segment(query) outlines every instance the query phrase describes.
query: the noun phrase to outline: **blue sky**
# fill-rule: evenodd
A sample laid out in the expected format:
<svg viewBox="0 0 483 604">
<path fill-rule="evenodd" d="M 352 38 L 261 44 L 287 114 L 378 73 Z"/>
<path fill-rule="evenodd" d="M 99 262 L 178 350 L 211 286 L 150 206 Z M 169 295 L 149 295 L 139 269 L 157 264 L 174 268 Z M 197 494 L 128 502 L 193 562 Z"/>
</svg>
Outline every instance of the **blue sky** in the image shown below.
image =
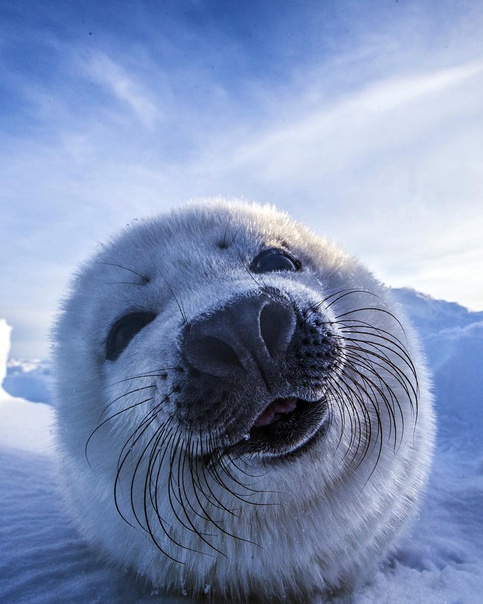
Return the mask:
<svg viewBox="0 0 483 604">
<path fill-rule="evenodd" d="M 372 1 L 233 1 L 154 2 L 2 1 L 0 5 L 0 252 L 2 259 L 0 314 L 14 326 L 12 356 L 45 357 L 48 352 L 48 331 L 56 306 L 76 265 L 96 249 L 96 245 L 135 217 L 148 216 L 194 198 L 220 195 L 274 203 L 357 255 L 388 285 L 408 285 L 437 297 L 454 300 L 476 310 L 483 309 L 483 110 L 483 8 L 480 0 Z"/>
</svg>

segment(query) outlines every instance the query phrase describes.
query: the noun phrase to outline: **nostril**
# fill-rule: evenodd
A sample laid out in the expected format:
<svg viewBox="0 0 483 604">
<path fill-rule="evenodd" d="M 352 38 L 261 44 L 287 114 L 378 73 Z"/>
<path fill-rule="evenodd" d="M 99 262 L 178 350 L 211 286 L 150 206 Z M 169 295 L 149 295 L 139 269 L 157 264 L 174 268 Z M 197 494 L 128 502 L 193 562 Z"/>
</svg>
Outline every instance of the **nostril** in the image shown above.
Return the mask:
<svg viewBox="0 0 483 604">
<path fill-rule="evenodd" d="M 233 371 L 241 368 L 241 363 L 235 350 L 226 342 L 218 337 L 204 333 L 203 324 L 194 327 L 189 331 L 185 340 L 185 353 L 188 360 L 193 367 L 203 372 L 219 376 L 224 376 Z"/>
<path fill-rule="evenodd" d="M 230 367 L 241 367 L 239 359 L 234 349 L 230 345 L 218 338 L 210 336 L 204 336 L 198 340 L 197 345 L 201 348 L 200 353 L 204 354 L 205 357 L 208 362 L 216 365 Z"/>
<path fill-rule="evenodd" d="M 260 327 L 260 334 L 270 355 L 272 358 L 285 352 L 292 338 L 295 328 L 295 317 L 292 308 L 275 301 L 271 301 L 264 305 L 260 313 L 259 321 Z"/>
</svg>

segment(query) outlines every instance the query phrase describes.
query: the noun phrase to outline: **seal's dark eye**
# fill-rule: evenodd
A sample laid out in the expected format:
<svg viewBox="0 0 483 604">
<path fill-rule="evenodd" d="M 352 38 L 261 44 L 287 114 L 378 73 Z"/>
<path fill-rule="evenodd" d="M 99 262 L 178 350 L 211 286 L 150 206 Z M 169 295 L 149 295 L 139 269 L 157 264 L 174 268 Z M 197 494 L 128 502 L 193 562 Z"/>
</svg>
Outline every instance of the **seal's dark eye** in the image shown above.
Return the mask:
<svg viewBox="0 0 483 604">
<path fill-rule="evenodd" d="M 135 312 L 127 315 L 118 320 L 111 329 L 106 342 L 106 360 L 116 360 L 124 350 L 135 335 L 143 329 L 148 324 L 156 318 L 156 314 L 149 312 Z"/>
<path fill-rule="evenodd" d="M 255 273 L 260 273 L 276 271 L 295 271 L 300 270 L 301 266 L 300 262 L 284 250 L 282 250 L 275 248 L 270 248 L 261 252 L 255 257 L 250 266 L 250 270 Z"/>
</svg>

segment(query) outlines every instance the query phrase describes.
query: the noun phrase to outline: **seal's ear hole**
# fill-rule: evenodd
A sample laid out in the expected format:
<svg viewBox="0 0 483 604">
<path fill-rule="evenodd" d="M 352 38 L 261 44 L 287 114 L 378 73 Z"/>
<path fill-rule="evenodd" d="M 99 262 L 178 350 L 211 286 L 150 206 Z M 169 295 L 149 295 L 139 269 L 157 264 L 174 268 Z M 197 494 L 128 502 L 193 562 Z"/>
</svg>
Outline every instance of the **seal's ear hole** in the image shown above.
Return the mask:
<svg viewBox="0 0 483 604">
<path fill-rule="evenodd" d="M 255 257 L 250 266 L 250 270 L 255 273 L 260 273 L 276 271 L 297 271 L 301 269 L 301 263 L 285 250 L 274 248 L 269 248 L 261 252 Z"/>
<path fill-rule="evenodd" d="M 134 337 L 138 333 L 148 324 L 156 318 L 156 314 L 149 312 L 135 312 L 124 316 L 117 321 L 112 327 L 109 333 L 106 343 L 106 360 L 116 360 Z"/>
</svg>

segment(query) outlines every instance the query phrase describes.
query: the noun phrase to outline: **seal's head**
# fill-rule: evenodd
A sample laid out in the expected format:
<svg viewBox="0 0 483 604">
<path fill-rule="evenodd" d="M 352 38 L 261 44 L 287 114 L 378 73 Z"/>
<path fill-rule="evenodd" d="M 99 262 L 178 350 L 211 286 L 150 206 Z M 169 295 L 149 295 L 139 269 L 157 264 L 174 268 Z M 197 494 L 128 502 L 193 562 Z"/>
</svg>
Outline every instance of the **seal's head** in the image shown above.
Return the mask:
<svg viewBox="0 0 483 604">
<path fill-rule="evenodd" d="M 416 502 L 428 472 L 433 438 L 433 421 L 425 371 L 410 327 L 405 324 L 388 291 L 353 259 L 273 208 L 222 202 L 195 205 L 128 228 L 79 272 L 56 327 L 55 364 L 59 447 L 63 461 L 61 471 L 64 494 L 83 534 L 112 558 L 167 590 L 245 598 L 306 599 L 313 593 L 349 588 L 392 548 Z"/>
</svg>

